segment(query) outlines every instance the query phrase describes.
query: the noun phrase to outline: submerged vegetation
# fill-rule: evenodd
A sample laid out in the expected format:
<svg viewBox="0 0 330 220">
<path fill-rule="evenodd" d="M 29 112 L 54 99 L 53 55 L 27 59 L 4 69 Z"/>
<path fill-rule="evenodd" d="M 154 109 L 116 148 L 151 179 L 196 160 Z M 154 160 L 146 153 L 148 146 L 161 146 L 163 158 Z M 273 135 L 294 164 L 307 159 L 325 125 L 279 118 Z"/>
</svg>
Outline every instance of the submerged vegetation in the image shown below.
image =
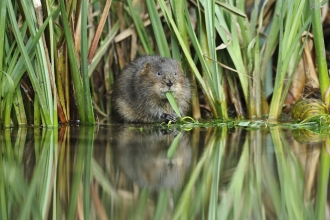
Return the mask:
<svg viewBox="0 0 330 220">
<path fill-rule="evenodd" d="M 256 119 L 278 120 L 284 103 L 289 105 L 303 96 L 302 89 L 294 91 L 293 100 L 288 100 L 287 94 L 291 94 L 296 78 L 308 78 L 302 84 L 301 88 L 307 86 L 315 90 L 320 89 L 320 97 L 328 106 L 329 100 L 328 90 L 329 84 L 321 19 L 328 11 L 318 9 L 328 7 L 326 1 L 311 0 L 285 1 L 261 0 L 249 1 L 235 0 L 221 1 L 215 0 L 183 1 L 149 1 L 130 0 L 120 1 L 102 0 L 90 2 L 86 1 L 9 1 L 1 0 L 0 5 L 0 122 L 5 127 L 28 124 L 55 127 L 60 123 L 73 123 L 94 124 L 96 119 L 101 122 L 109 120 L 111 106 L 109 102 L 113 80 L 122 67 L 137 56 L 147 54 L 158 54 L 180 60 L 193 88 L 192 109 L 192 117 L 198 120 L 206 114 L 214 118 L 227 119 L 232 108 L 235 116 Z M 312 47 L 316 50 L 316 60 L 312 59 L 314 51 Z M 318 75 L 314 67 L 318 65 Z"/>
</svg>

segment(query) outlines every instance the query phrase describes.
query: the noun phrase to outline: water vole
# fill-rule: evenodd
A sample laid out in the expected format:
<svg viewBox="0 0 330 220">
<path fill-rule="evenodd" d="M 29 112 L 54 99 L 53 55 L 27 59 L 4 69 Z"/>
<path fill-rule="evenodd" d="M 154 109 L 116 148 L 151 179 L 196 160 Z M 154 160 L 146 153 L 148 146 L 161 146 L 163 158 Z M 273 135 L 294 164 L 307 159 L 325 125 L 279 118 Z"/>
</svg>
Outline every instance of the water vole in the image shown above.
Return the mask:
<svg viewBox="0 0 330 220">
<path fill-rule="evenodd" d="M 191 92 L 189 80 L 184 74 L 179 62 L 173 59 L 165 58 L 158 56 L 144 56 L 136 59 L 125 67 L 114 82 L 112 97 L 112 108 L 115 116 L 120 120 L 125 122 L 144 123 L 154 123 L 168 121 L 176 121 L 178 117 L 173 110 L 166 97 L 165 92 L 171 91 L 177 103 L 182 116 L 186 115 L 190 107 L 190 102 Z"/>
</svg>

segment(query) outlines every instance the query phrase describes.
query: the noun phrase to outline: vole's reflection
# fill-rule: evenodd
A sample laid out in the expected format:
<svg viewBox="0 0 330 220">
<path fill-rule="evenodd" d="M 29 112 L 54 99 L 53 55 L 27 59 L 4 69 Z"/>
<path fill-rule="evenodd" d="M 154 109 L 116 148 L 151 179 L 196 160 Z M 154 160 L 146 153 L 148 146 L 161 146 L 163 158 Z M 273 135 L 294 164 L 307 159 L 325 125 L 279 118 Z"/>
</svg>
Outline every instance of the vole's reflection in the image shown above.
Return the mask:
<svg viewBox="0 0 330 220">
<path fill-rule="evenodd" d="M 147 130 L 131 129 L 127 127 L 122 127 L 121 129 L 117 129 L 113 134 L 112 144 L 114 151 L 114 162 L 125 175 L 131 180 L 135 182 L 142 187 L 147 187 L 153 190 L 158 190 L 162 188 L 178 188 L 182 183 L 185 175 L 188 171 L 191 165 L 192 155 L 192 151 L 189 139 L 189 132 L 181 131 L 179 143 L 174 155 L 171 159 L 167 158 L 167 152 L 174 139 L 180 132 L 160 129 Z"/>
</svg>

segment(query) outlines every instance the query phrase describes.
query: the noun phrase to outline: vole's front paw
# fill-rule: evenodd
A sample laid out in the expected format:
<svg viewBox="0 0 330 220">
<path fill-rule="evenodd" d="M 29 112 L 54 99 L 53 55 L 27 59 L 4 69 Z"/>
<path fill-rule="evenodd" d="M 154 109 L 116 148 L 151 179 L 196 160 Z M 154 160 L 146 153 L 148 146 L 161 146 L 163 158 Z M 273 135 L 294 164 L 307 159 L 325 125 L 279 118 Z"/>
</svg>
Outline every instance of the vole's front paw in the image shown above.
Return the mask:
<svg viewBox="0 0 330 220">
<path fill-rule="evenodd" d="M 161 118 L 165 119 L 166 122 L 172 121 L 170 122 L 176 122 L 177 121 L 179 117 L 177 115 L 173 114 L 171 114 L 163 113 L 161 116 Z"/>
</svg>

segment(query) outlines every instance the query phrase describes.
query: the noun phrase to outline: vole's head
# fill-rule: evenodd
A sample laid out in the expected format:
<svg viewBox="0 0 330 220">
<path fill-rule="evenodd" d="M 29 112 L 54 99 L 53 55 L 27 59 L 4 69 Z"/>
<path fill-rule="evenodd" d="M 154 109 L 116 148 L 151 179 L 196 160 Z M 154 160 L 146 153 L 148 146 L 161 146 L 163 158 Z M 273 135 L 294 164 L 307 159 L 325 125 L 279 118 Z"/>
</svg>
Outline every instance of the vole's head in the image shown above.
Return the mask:
<svg viewBox="0 0 330 220">
<path fill-rule="evenodd" d="M 141 74 L 145 76 L 147 80 L 150 79 L 150 85 L 151 89 L 155 91 L 162 98 L 166 99 L 165 92 L 170 91 L 175 95 L 175 93 L 181 93 L 184 88 L 188 84 L 188 80 L 184 74 L 179 62 L 173 59 L 158 57 L 154 58 L 156 59 L 152 59 L 144 65 L 144 68 Z"/>
</svg>

